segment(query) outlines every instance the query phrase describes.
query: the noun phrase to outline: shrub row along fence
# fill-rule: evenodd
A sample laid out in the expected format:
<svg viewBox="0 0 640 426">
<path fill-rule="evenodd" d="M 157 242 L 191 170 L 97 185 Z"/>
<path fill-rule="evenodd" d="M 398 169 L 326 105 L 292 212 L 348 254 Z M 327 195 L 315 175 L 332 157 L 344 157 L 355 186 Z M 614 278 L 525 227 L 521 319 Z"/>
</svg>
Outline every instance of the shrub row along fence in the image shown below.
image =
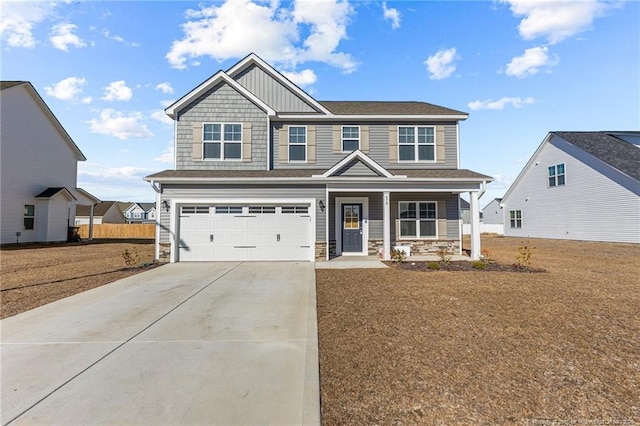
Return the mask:
<svg viewBox="0 0 640 426">
<path fill-rule="evenodd" d="M 149 223 L 147 224 L 99 224 L 93 226 L 93 238 L 98 238 L 127 239 L 132 238 L 151 239 L 155 238 L 155 223 Z M 80 225 L 79 234 L 82 239 L 89 239 L 89 225 Z"/>
</svg>

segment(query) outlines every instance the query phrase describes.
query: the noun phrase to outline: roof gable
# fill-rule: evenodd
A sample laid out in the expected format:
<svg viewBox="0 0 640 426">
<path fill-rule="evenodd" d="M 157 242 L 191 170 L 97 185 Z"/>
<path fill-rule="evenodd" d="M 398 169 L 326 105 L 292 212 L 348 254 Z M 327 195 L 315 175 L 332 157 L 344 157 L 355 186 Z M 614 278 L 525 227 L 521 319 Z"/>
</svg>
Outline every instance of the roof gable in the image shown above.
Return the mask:
<svg viewBox="0 0 640 426">
<path fill-rule="evenodd" d="M 35 195 L 34 199 L 35 198 L 44 199 L 49 199 L 54 197 L 60 194 L 64 195 L 70 200 L 76 200 L 75 196 L 65 187 L 50 187 Z"/>
<path fill-rule="evenodd" d="M 394 175 L 374 161 L 360 150 L 355 150 L 333 166 L 319 177 L 328 177 L 344 175 L 346 170 L 353 168 L 356 163 L 360 163 L 364 165 L 376 175 L 381 177 L 392 178 L 394 177 Z"/>
<path fill-rule="evenodd" d="M 95 205 L 93 209 L 93 213 L 94 217 L 99 216 L 103 216 L 111 209 L 115 207 L 115 209 L 121 216 L 122 212 L 117 206 L 117 201 L 103 201 Z M 76 216 L 89 216 L 91 211 L 91 206 L 78 205 L 76 208 Z"/>
</svg>

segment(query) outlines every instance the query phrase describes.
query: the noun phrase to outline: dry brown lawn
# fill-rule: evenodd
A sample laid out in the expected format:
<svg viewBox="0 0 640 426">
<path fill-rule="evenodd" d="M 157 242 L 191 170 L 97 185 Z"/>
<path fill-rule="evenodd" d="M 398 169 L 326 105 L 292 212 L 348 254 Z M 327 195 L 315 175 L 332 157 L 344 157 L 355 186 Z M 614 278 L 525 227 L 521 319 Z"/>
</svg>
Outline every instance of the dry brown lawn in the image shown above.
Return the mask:
<svg viewBox="0 0 640 426">
<path fill-rule="evenodd" d="M 317 270 L 317 285 L 322 411 L 323 425 L 466 424 L 595 425 L 628 425 L 640 423 L 640 246 L 634 245 L 530 239 L 535 248 L 532 265 L 548 270 L 544 273 L 524 273 L 479 271 L 459 272 L 418 272 L 391 268 L 387 270 Z M 483 236 L 483 246 L 490 250 L 494 259 L 507 264 L 514 262 L 521 239 Z"/>
<path fill-rule="evenodd" d="M 128 268 L 122 256 L 125 249 L 131 252 L 135 249 L 140 257 L 140 263 L 151 262 L 154 255 L 154 244 L 145 240 L 135 240 L 115 242 L 97 240 L 90 243 L 28 245 L 18 247 L 6 246 L 0 252 L 0 268 L 1 272 L 0 295 L 0 318 L 6 318 L 71 295 L 118 280 L 145 270 L 145 268 Z"/>
</svg>

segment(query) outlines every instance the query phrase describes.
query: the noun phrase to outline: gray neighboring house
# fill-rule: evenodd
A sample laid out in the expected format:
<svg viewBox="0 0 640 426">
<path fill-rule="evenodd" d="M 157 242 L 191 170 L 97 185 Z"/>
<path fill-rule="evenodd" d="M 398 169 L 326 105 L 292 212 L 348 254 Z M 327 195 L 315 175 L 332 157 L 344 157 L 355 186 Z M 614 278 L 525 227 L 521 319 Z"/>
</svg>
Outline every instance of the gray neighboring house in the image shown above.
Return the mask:
<svg viewBox="0 0 640 426">
<path fill-rule="evenodd" d="M 635 243 L 640 243 L 640 131 L 561 132 L 557 131 L 548 134 L 502 199 L 502 204 L 505 211 L 505 236 Z"/>
<path fill-rule="evenodd" d="M 459 168 L 459 122 L 469 117 L 466 113 L 422 102 L 399 102 L 317 101 L 253 53 L 226 71 L 218 72 L 164 110 L 175 122 L 176 169 L 163 171 L 146 177 L 156 191 L 157 224 L 156 257 L 170 262 L 217 260 L 283 260 L 322 261 L 338 256 L 378 255 L 388 260 L 393 246 L 409 247 L 414 254 L 433 252 L 443 245 L 461 253 L 460 193 L 469 193 L 472 222 L 476 225 L 472 240 L 472 257 L 479 258 L 480 249 L 478 200 L 492 177 Z"/>
<path fill-rule="evenodd" d="M 460 198 L 459 202 L 460 204 L 460 213 L 461 219 L 463 224 L 469 224 L 471 219 L 470 208 L 470 203 L 464 199 Z M 482 218 L 480 215 L 480 220 L 482 220 Z"/>
<path fill-rule="evenodd" d="M 115 201 L 103 201 L 96 204 L 93 208 L 93 224 L 95 225 L 107 223 L 126 224 L 126 219 L 117 202 Z M 91 221 L 91 206 L 77 206 L 76 210 L 75 225 L 89 225 Z"/>
<path fill-rule="evenodd" d="M 504 224 L 504 219 L 503 214 L 504 210 L 501 205 L 502 198 L 495 198 L 485 206 L 482 211 L 481 219 L 484 224 Z"/>
</svg>

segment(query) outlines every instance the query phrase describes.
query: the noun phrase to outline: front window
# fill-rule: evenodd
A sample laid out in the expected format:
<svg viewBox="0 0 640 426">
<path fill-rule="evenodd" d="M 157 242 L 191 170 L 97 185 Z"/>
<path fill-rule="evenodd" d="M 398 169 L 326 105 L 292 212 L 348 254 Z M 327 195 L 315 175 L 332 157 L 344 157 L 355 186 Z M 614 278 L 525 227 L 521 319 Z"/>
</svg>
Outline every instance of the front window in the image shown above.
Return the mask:
<svg viewBox="0 0 640 426">
<path fill-rule="evenodd" d="M 241 159 L 242 131 L 242 124 L 237 124 L 210 123 L 203 126 L 203 159 L 228 160 L 236 160 Z"/>
<path fill-rule="evenodd" d="M 34 228 L 35 216 L 35 205 L 24 205 L 23 216 L 23 229 L 26 230 L 33 230 Z"/>
<path fill-rule="evenodd" d="M 289 161 L 296 162 L 306 162 L 306 127 L 300 126 L 289 126 Z"/>
<path fill-rule="evenodd" d="M 357 126 L 342 126 L 342 152 L 350 152 L 355 150 L 360 149 L 360 128 Z"/>
<path fill-rule="evenodd" d="M 549 187 L 552 187 L 565 185 L 565 165 L 566 164 L 562 163 L 557 165 L 551 166 L 548 167 L 548 181 Z"/>
<path fill-rule="evenodd" d="M 435 127 L 410 127 L 400 126 L 398 129 L 398 137 L 399 161 L 435 161 Z"/>
<path fill-rule="evenodd" d="M 522 228 L 522 211 L 520 210 L 510 210 L 509 214 L 510 216 L 510 227 L 513 228 Z"/>
<path fill-rule="evenodd" d="M 400 238 L 432 238 L 437 236 L 437 206 L 436 202 L 399 202 L 399 209 L 400 231 Z"/>
</svg>

